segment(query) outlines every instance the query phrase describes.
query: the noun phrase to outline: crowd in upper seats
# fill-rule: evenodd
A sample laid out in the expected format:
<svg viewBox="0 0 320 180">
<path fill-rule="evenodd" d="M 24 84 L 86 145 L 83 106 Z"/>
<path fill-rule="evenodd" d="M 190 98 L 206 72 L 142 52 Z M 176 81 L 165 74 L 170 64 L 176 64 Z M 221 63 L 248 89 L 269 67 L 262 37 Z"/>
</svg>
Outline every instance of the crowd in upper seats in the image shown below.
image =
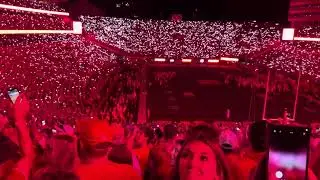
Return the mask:
<svg viewBox="0 0 320 180">
<path fill-rule="evenodd" d="M 266 122 L 259 122 L 251 124 L 221 123 L 180 123 L 172 124 L 172 122 L 135 124 L 131 122 L 137 119 L 137 105 L 141 83 L 139 67 L 120 57 L 106 51 L 90 43 L 82 42 L 57 42 L 44 46 L 43 42 L 32 46 L 9 48 L 3 47 L 1 54 L 3 58 L 1 71 L 2 81 L 1 85 L 2 95 L 1 103 L 0 136 L 1 149 L 0 162 L 0 178 L 5 179 L 118 179 L 226 179 L 266 179 Z M 318 139 L 314 136 L 311 143 L 309 167 L 309 179 L 317 179 L 319 166 L 319 146 Z M 20 94 L 14 105 L 6 95 L 8 87 L 15 87 L 20 90 Z"/>
<path fill-rule="evenodd" d="M 139 67 L 129 64 L 132 63 L 122 56 L 118 56 L 86 40 L 74 38 L 73 41 L 42 42 L 32 43 L 26 46 L 0 47 L 0 61 L 1 65 L 0 74 L 1 78 L 0 83 L 0 97 L 2 101 L 0 103 L 1 114 L 8 115 L 8 104 L 3 101 L 8 99 L 8 90 L 14 88 L 28 96 L 30 102 L 31 116 L 28 120 L 29 123 L 36 124 L 40 129 L 53 128 L 57 122 L 66 123 L 70 125 L 75 125 L 75 119 L 92 118 L 90 117 L 107 119 L 111 121 L 129 121 L 136 119 L 140 85 L 140 76 Z"/>
<path fill-rule="evenodd" d="M 113 45 L 126 51 L 131 52 L 177 60 L 183 58 L 191 58 L 195 61 L 199 61 L 201 58 L 214 59 L 218 59 L 221 57 L 235 57 L 248 64 L 261 65 L 266 67 L 291 73 L 297 71 L 302 71 L 302 73 L 311 77 L 319 79 L 319 70 L 317 58 L 319 53 L 319 46 L 317 42 L 305 41 L 281 41 L 282 27 L 276 23 L 264 23 L 252 21 L 248 22 L 229 22 L 217 21 L 213 22 L 199 21 L 182 21 L 178 22 L 149 20 L 137 20 L 120 18 L 104 17 L 94 17 L 82 16 L 81 21 L 84 25 L 86 31 L 93 33 L 98 40 Z M 319 30 L 315 24 L 299 27 L 295 29 L 295 37 L 318 37 Z"/>
</svg>

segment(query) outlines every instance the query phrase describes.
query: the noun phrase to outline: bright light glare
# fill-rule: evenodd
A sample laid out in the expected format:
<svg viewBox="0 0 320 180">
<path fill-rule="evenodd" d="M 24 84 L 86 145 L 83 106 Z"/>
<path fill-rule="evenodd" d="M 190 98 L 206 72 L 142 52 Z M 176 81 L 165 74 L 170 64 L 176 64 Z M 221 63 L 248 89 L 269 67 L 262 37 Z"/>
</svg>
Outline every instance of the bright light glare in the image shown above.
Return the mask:
<svg viewBox="0 0 320 180">
<path fill-rule="evenodd" d="M 0 4 L 0 8 L 7 9 L 15 10 L 20 11 L 25 11 L 34 13 L 38 13 L 49 14 L 56 15 L 69 16 L 69 13 L 65 12 L 51 11 L 38 9 L 22 7 L 9 5 L 4 4 Z"/>
<path fill-rule="evenodd" d="M 294 38 L 294 29 L 292 28 L 284 28 L 283 31 L 282 36 L 282 40 L 293 40 Z"/>
<path fill-rule="evenodd" d="M 279 179 L 283 178 L 283 173 L 280 171 L 276 171 L 275 176 L 277 176 L 275 177 Z"/>
<path fill-rule="evenodd" d="M 208 63 L 219 63 L 219 60 L 217 59 L 210 59 L 209 58 Z"/>
<path fill-rule="evenodd" d="M 157 62 L 165 62 L 165 58 L 155 58 L 154 61 Z"/>
<path fill-rule="evenodd" d="M 200 59 L 200 63 L 204 63 L 204 59 Z"/>
<path fill-rule="evenodd" d="M 193 61 L 190 59 L 182 59 L 182 62 L 185 63 L 191 63 Z"/>
<path fill-rule="evenodd" d="M 237 58 L 231 58 L 225 57 L 221 57 L 221 60 L 226 61 L 237 62 L 240 60 Z"/>
<path fill-rule="evenodd" d="M 170 59 L 170 62 L 173 63 L 174 61 L 174 59 Z"/>
<path fill-rule="evenodd" d="M 74 34 L 82 34 L 82 23 L 78 21 L 74 21 L 73 24 L 73 28 Z"/>
<path fill-rule="evenodd" d="M 19 34 L 77 34 L 72 30 L 0 30 L 0 34 L 8 35 Z"/>
</svg>

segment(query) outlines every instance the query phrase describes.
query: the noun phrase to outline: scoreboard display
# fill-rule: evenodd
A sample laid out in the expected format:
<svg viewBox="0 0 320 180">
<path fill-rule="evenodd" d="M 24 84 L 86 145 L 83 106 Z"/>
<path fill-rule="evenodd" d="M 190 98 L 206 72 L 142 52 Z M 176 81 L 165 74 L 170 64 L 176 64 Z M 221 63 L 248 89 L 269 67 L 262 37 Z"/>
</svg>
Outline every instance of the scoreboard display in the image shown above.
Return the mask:
<svg viewBox="0 0 320 180">
<path fill-rule="evenodd" d="M 226 76 L 239 73 L 237 70 L 223 69 L 208 67 L 184 67 L 150 67 L 148 71 L 148 95 L 147 100 L 149 116 L 149 120 L 173 120 L 177 121 L 194 120 L 206 120 L 210 121 L 231 119 L 239 121 L 248 120 L 252 92 L 250 87 L 239 87 L 237 83 L 232 81 L 226 82 Z"/>
</svg>

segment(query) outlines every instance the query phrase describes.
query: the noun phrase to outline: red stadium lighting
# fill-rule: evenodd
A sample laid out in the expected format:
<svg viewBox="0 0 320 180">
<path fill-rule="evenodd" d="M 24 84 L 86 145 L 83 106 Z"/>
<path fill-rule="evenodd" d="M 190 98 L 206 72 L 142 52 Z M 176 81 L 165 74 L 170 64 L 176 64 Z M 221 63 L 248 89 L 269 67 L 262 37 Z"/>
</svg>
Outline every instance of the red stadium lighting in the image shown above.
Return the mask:
<svg viewBox="0 0 320 180">
<path fill-rule="evenodd" d="M 237 62 L 240 60 L 237 58 L 221 57 L 221 59 L 219 60 L 224 61 Z"/>
<path fill-rule="evenodd" d="M 210 59 L 209 58 L 208 63 L 219 63 L 219 60 L 217 59 Z"/>
<path fill-rule="evenodd" d="M 200 63 L 204 63 L 204 59 L 200 59 Z"/>
<path fill-rule="evenodd" d="M 165 62 L 167 60 L 164 58 L 155 58 L 154 61 L 157 62 Z"/>
<path fill-rule="evenodd" d="M 173 63 L 174 63 L 175 60 L 174 59 L 170 59 L 170 62 Z"/>
<path fill-rule="evenodd" d="M 182 59 L 182 62 L 185 63 L 191 63 L 192 61 L 192 59 Z"/>
<path fill-rule="evenodd" d="M 0 4 L 0 8 L 13 10 L 22 11 L 30 12 L 35 13 L 49 14 L 56 15 L 69 16 L 69 13 L 65 12 L 51 11 L 38 9 L 22 7 L 9 5 L 4 4 Z"/>
<path fill-rule="evenodd" d="M 284 28 L 283 31 L 282 36 L 282 40 L 294 40 L 294 35 L 295 29 L 293 28 Z"/>
<path fill-rule="evenodd" d="M 312 41 L 319 42 L 320 40 L 320 38 L 316 38 L 302 37 L 294 37 L 294 40 L 297 41 Z"/>
</svg>

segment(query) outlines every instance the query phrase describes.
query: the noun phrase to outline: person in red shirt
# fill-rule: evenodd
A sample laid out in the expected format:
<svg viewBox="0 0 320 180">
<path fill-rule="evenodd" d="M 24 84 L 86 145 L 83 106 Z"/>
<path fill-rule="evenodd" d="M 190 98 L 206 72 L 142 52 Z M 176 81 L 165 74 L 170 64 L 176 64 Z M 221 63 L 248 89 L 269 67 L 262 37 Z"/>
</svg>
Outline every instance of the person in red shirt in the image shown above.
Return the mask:
<svg viewBox="0 0 320 180">
<path fill-rule="evenodd" d="M 78 124 L 79 134 L 80 140 L 82 144 L 81 147 L 83 150 L 83 155 L 86 161 L 82 161 L 78 166 L 75 171 L 78 176 L 81 180 L 88 180 L 121 179 L 140 180 L 141 178 L 131 165 L 125 164 L 121 164 L 113 162 L 107 159 L 108 153 L 112 147 L 111 143 L 113 135 L 110 131 L 110 127 L 107 122 L 103 121 L 95 120 L 88 120 L 90 121 L 79 122 Z"/>
<path fill-rule="evenodd" d="M 134 145 L 133 151 L 137 157 L 141 168 L 141 172 L 144 172 L 148 162 L 148 160 L 150 149 L 149 145 L 150 141 L 154 138 L 154 135 L 152 129 L 145 127 L 147 128 L 141 128 L 136 134 L 134 140 Z"/>
<path fill-rule="evenodd" d="M 256 168 L 263 157 L 267 149 L 267 122 L 265 121 L 257 121 L 250 125 L 250 126 L 248 130 L 248 139 L 250 143 L 250 145 L 248 148 L 244 148 L 240 156 L 240 160 L 239 167 L 240 169 L 243 173 L 244 177 L 248 178 L 253 175 L 252 174 L 255 168 Z"/>
<path fill-rule="evenodd" d="M 164 127 L 164 139 L 160 140 L 159 144 L 155 145 L 150 151 L 147 168 L 146 168 L 144 176 L 144 179 L 151 180 L 167 180 L 171 179 L 172 175 L 172 173 L 175 163 L 175 158 L 173 153 L 175 149 L 176 145 L 176 140 L 178 132 L 176 127 L 171 124 L 169 124 Z"/>
</svg>

